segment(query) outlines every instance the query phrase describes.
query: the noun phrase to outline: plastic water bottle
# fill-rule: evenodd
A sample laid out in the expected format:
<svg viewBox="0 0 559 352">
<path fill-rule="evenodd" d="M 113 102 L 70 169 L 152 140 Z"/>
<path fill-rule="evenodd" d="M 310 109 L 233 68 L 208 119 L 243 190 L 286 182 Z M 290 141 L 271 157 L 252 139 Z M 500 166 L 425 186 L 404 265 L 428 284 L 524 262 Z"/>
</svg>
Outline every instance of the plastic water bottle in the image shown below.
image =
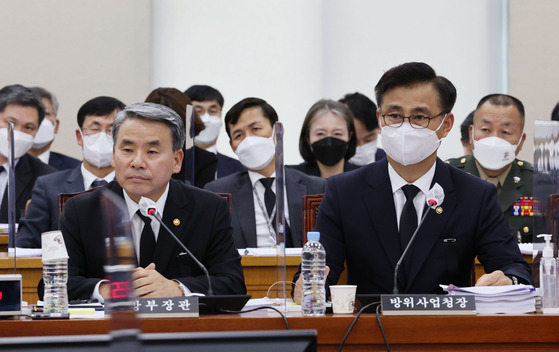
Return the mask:
<svg viewBox="0 0 559 352">
<path fill-rule="evenodd" d="M 68 299 L 67 290 L 68 268 L 68 259 L 54 259 L 43 262 L 44 300 L 44 306 L 43 311 L 55 316 L 68 314 Z"/>
<path fill-rule="evenodd" d="M 546 240 L 546 245 L 543 250 L 542 257 L 540 263 L 540 286 L 543 292 L 542 297 L 542 307 L 543 313 L 555 313 L 554 308 L 557 308 L 557 272 L 556 261 L 553 257 L 553 249 L 551 245 L 552 234 L 542 234 L 537 237 L 542 237 Z"/>
<path fill-rule="evenodd" d="M 320 237 L 320 232 L 308 232 L 307 237 L 308 241 L 303 248 L 302 253 L 302 259 L 301 274 L 303 278 L 302 309 L 303 316 L 323 316 L 325 312 L 325 304 L 326 300 L 325 287 L 325 275 L 326 253 L 323 247 L 319 241 Z"/>
</svg>

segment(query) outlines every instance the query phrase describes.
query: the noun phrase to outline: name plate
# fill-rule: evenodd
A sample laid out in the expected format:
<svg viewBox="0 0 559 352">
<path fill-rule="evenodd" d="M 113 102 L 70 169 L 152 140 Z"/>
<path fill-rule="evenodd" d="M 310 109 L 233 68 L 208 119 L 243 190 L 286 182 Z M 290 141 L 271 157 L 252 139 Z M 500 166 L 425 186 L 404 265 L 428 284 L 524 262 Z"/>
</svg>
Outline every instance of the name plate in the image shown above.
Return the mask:
<svg viewBox="0 0 559 352">
<path fill-rule="evenodd" d="M 159 318 L 182 317 L 199 317 L 199 312 L 198 297 L 192 296 L 194 297 L 180 297 L 158 298 L 141 298 L 134 301 L 134 310 L 140 318 Z"/>
<path fill-rule="evenodd" d="M 390 315 L 394 316 L 399 315 L 476 315 L 475 295 L 442 295 L 428 294 L 424 295 L 420 294 L 400 294 L 398 295 L 381 295 L 381 301 L 382 313 L 387 316 Z"/>
</svg>

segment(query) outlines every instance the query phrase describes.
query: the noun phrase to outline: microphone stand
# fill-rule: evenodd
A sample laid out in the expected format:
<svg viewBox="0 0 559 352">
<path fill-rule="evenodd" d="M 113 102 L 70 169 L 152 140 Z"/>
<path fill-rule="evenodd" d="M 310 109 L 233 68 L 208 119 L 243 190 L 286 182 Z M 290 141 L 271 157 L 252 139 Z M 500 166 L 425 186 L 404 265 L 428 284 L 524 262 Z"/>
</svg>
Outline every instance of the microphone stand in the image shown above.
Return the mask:
<svg viewBox="0 0 559 352">
<path fill-rule="evenodd" d="M 402 254 L 395 267 L 394 274 L 394 279 L 393 294 L 399 294 L 398 284 L 397 280 L 398 272 L 400 266 L 404 259 L 406 254 L 411 246 L 417 234 L 429 211 L 432 207 L 432 206 L 436 206 L 436 204 L 434 205 L 430 205 L 425 213 L 421 219 L 418 225 Z"/>
<path fill-rule="evenodd" d="M 210 296 L 213 296 L 213 292 L 210 277 L 208 272 L 206 268 L 187 248 L 176 236 L 164 223 L 159 215 L 156 211 L 148 211 L 148 214 L 154 217 L 166 230 L 175 240 L 182 248 L 196 263 L 204 273 L 207 279 L 208 285 L 208 290 L 207 294 Z"/>
</svg>

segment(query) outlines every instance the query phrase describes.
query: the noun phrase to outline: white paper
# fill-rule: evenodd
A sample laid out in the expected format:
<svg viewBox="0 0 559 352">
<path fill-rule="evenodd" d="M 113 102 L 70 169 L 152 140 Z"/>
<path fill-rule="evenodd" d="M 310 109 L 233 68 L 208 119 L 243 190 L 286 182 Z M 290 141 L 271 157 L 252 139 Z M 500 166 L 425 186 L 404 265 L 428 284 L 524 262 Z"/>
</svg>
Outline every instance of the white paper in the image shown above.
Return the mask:
<svg viewBox="0 0 559 352">
<path fill-rule="evenodd" d="M 62 232 L 58 230 L 59 231 L 51 231 L 43 233 L 41 237 L 42 243 L 42 260 L 43 262 L 51 260 L 64 259 L 68 259 L 69 257 L 66 249 Z"/>
</svg>

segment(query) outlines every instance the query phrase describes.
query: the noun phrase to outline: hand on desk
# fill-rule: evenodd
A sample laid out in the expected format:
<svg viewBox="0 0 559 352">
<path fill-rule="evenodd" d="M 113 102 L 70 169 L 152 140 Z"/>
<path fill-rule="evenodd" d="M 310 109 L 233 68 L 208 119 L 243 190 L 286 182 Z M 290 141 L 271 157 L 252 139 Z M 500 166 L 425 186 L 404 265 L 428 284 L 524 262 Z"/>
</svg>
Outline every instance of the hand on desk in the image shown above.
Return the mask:
<svg viewBox="0 0 559 352">
<path fill-rule="evenodd" d="M 151 263 L 146 268 L 136 267 L 132 274 L 132 280 L 131 284 L 134 289 L 137 296 L 142 298 L 157 297 L 168 297 L 183 296 L 183 292 L 176 281 L 167 279 L 155 270 L 155 264 Z M 102 282 L 99 287 L 99 292 L 103 298 L 110 298 L 110 284 L 107 282 Z"/>
<path fill-rule="evenodd" d="M 145 269 L 140 267 L 133 270 L 132 277 L 132 281 L 131 283 L 138 297 L 144 298 L 155 297 L 168 297 L 183 296 L 183 293 L 176 281 L 167 279 L 155 270 L 155 263 L 150 263 Z"/>
<path fill-rule="evenodd" d="M 296 286 L 293 293 L 293 298 L 294 302 L 300 305 L 301 304 L 302 294 L 303 282 L 303 278 L 301 274 L 296 282 Z M 325 280 L 328 275 L 330 270 L 328 266 L 326 266 L 325 269 Z"/>
<path fill-rule="evenodd" d="M 508 277 L 500 270 L 497 270 L 489 274 L 485 274 L 480 277 L 476 282 L 475 286 L 498 286 L 511 285 L 513 284 L 512 280 Z"/>
</svg>

